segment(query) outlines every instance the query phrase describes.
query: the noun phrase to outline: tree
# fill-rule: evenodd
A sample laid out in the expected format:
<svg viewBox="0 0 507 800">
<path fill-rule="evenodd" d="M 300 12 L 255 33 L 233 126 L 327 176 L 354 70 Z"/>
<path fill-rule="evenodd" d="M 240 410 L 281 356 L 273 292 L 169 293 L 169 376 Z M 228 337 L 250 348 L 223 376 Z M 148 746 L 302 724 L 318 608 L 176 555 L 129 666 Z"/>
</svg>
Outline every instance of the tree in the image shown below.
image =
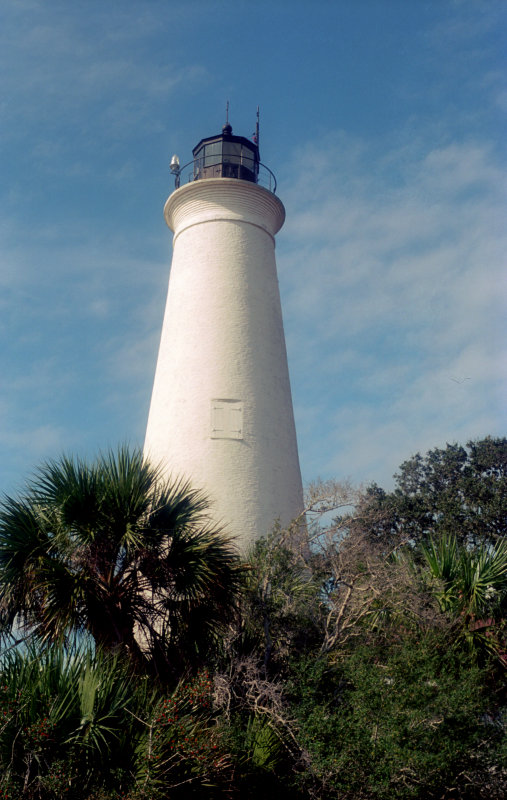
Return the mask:
<svg viewBox="0 0 507 800">
<path fill-rule="evenodd" d="M 487 438 L 468 442 L 466 447 L 456 444 L 447 444 L 444 449 L 435 448 L 423 456 L 419 453 L 402 463 L 395 477 L 396 485 L 393 492 L 387 492 L 375 485 L 368 488 L 350 523 L 362 530 L 368 529 L 373 537 L 388 539 L 404 538 L 416 543 L 427 543 L 436 536 L 452 535 L 465 546 L 494 545 L 507 534 L 507 438 Z"/>
<path fill-rule="evenodd" d="M 0 509 L 0 600 L 5 628 L 14 627 L 47 643 L 62 642 L 72 633 L 85 631 L 105 650 L 124 652 L 138 667 L 154 670 L 166 679 L 202 662 L 210 644 L 234 615 L 241 571 L 231 540 L 209 522 L 206 499 L 186 484 L 162 482 L 159 471 L 144 461 L 141 452 L 125 449 L 99 457 L 94 464 L 69 458 L 43 465 L 21 499 L 5 498 Z"/>
<path fill-rule="evenodd" d="M 383 800 L 387 798 L 504 798 L 507 776 L 501 765 L 505 745 L 502 604 L 505 600 L 507 553 L 503 542 L 494 548 L 472 548 L 439 540 L 437 568 L 431 567 L 431 553 L 406 541 L 391 549 L 383 540 L 324 521 L 306 528 L 311 545 L 305 548 L 286 532 L 278 531 L 257 543 L 243 609 L 242 628 L 228 653 L 229 661 L 215 680 L 215 697 L 223 713 L 230 719 L 236 755 L 249 753 L 241 788 L 246 797 L 253 786 L 257 797 L 261 789 L 249 733 L 257 728 L 270 736 L 263 752 L 269 754 L 271 767 L 265 766 L 266 790 L 283 797 L 282 785 L 294 796 Z M 348 488 L 328 485 L 316 488 L 312 512 L 325 516 L 352 497 Z M 236 645 L 250 647 L 248 657 Z M 486 627 L 476 628 L 476 622 L 487 622 Z M 448 563 L 450 580 L 444 582 Z"/>
</svg>

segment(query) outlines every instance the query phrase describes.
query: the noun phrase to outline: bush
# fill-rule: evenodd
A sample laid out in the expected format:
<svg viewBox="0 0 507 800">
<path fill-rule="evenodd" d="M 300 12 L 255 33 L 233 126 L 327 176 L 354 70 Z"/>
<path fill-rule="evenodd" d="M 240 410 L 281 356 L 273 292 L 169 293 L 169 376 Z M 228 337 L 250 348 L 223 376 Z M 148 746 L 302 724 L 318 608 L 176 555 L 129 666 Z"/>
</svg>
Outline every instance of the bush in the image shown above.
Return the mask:
<svg viewBox="0 0 507 800">
<path fill-rule="evenodd" d="M 411 633 L 398 633 L 389 637 L 371 638 L 335 659 L 309 659 L 295 664 L 290 685 L 290 697 L 292 710 L 300 725 L 301 743 L 308 752 L 312 767 L 322 784 L 322 797 L 385 799 L 408 798 L 474 797 L 473 784 L 466 774 L 475 771 L 484 777 L 489 767 L 498 762 L 505 733 L 501 728 L 484 724 L 489 709 L 486 693 L 487 673 L 450 646 L 446 639 L 433 633 L 418 639 Z M 496 796 L 491 785 L 489 797 L 502 797 L 501 790 Z"/>
<path fill-rule="evenodd" d="M 118 659 L 83 649 L 67 654 L 58 647 L 41 653 L 12 651 L 3 656 L 0 668 L 0 797 L 49 800 L 61 797 L 77 798 L 128 798 L 135 800 L 164 798 L 171 789 L 171 797 L 198 795 L 212 797 L 212 786 L 227 786 L 230 780 L 229 761 L 223 746 L 221 728 L 216 725 L 211 709 L 211 681 L 205 672 L 180 686 L 170 695 L 155 690 L 148 679 L 139 679 Z"/>
</svg>

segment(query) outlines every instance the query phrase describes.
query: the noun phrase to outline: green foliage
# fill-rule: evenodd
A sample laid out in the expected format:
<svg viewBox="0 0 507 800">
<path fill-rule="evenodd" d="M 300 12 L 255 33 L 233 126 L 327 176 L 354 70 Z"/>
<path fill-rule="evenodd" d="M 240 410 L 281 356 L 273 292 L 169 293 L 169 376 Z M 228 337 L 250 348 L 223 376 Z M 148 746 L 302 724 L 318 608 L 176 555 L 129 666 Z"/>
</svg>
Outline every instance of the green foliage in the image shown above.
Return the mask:
<svg viewBox="0 0 507 800">
<path fill-rule="evenodd" d="M 307 562 L 296 549 L 290 546 L 287 533 L 276 528 L 270 535 L 256 542 L 248 558 L 250 568 L 246 574 L 242 603 L 243 620 L 242 643 L 244 651 L 263 651 L 263 661 L 264 673 L 269 669 L 275 672 L 283 667 L 293 649 L 300 651 L 312 646 L 317 640 L 320 613 L 318 595 L 321 585 L 320 576 L 315 578 L 308 568 Z"/>
<path fill-rule="evenodd" d="M 499 657 L 507 664 L 507 643 L 504 614 L 507 597 L 507 541 L 499 541 L 493 546 L 477 546 L 471 550 L 464 546 L 459 546 L 454 536 L 444 535 L 438 541 L 430 540 L 428 546 L 422 548 L 424 559 L 434 583 L 433 590 L 441 609 L 459 622 L 459 634 L 475 652 L 485 650 Z"/>
<path fill-rule="evenodd" d="M 88 631 L 99 646 L 127 654 L 141 670 L 157 670 L 159 677 L 176 679 L 183 669 L 202 663 L 206 653 L 235 613 L 240 573 L 232 543 L 208 522 L 206 500 L 186 484 L 162 482 L 159 472 L 143 461 L 141 452 L 124 449 L 101 457 L 91 464 L 66 458 L 43 466 L 21 499 L 5 498 L 0 513 L 0 601 L 6 629 L 16 626 L 43 642 L 62 642 L 74 632 Z"/>
<path fill-rule="evenodd" d="M 39 798 L 43 800 L 64 796 L 77 799 L 99 796 L 139 798 L 164 798 L 171 789 L 171 797 L 194 795 L 213 796 L 213 788 L 228 786 L 230 779 L 230 766 L 223 744 L 222 728 L 216 724 L 211 708 L 211 681 L 205 672 L 181 685 L 169 695 L 155 691 L 148 680 L 135 679 L 131 671 L 116 658 L 81 649 L 70 655 L 54 647 L 42 653 L 12 651 L 4 656 L 0 665 L 0 791 L 12 798 Z"/>
<path fill-rule="evenodd" d="M 294 767 L 294 755 L 286 738 L 268 715 L 251 713 L 246 715 L 236 714 L 229 722 L 229 734 L 228 738 L 231 757 L 234 764 L 234 788 L 240 798 L 276 797 L 282 800 L 295 800 L 306 796 L 294 783 L 292 774 Z"/>
<path fill-rule="evenodd" d="M 425 798 L 445 796 L 446 787 L 463 783 L 461 796 L 467 796 L 465 770 L 476 767 L 475 753 L 486 744 L 498 746 L 502 733 L 496 728 L 493 734 L 480 720 L 487 707 L 485 696 L 486 676 L 479 668 L 448 648 L 447 641 L 433 635 L 416 641 L 411 635 L 395 636 L 390 640 L 371 639 L 335 661 L 311 659 L 296 663 L 289 691 L 292 709 L 300 724 L 302 743 L 310 755 L 312 765 L 322 784 L 322 797 L 359 798 Z"/>
<path fill-rule="evenodd" d="M 162 697 L 154 706 L 144 724 L 144 734 L 140 737 L 136 750 L 136 776 L 134 797 L 165 798 L 171 789 L 171 796 L 183 796 L 203 792 L 205 797 L 212 797 L 221 793 L 230 781 L 231 764 L 224 746 L 223 727 L 215 722 L 211 708 L 212 683 L 207 673 L 203 671 L 191 681 L 180 684 L 170 697 Z"/>
<path fill-rule="evenodd" d="M 397 535 L 415 542 L 427 542 L 430 537 L 452 535 L 461 543 L 468 545 L 493 545 L 507 534 L 507 438 L 487 438 L 469 442 L 466 447 L 448 443 L 445 449 L 435 448 L 424 456 L 418 454 L 401 464 L 397 474 L 395 491 L 388 493 L 374 485 L 367 492 L 360 509 L 358 524 L 369 528 L 373 535 L 387 537 Z"/>
<path fill-rule="evenodd" d="M 135 688 L 128 670 L 115 658 L 104 658 L 84 648 L 70 654 L 60 648 L 51 648 L 41 652 L 30 648 L 22 653 L 15 649 L 3 655 L 0 667 L 2 685 L 0 743 L 1 786 L 26 797 L 51 797 L 57 786 L 64 787 L 69 796 L 80 796 L 79 791 L 92 788 L 97 779 L 106 787 L 113 778 L 114 769 L 119 766 L 118 755 L 128 764 L 132 756 L 127 730 L 132 732 L 132 708 L 149 702 L 151 692 L 142 681 Z"/>
<path fill-rule="evenodd" d="M 191 796 L 328 800 L 502 800 L 507 792 L 506 632 L 507 550 L 505 539 L 507 440 L 486 439 L 460 447 L 454 444 L 403 463 L 394 493 L 372 486 L 365 494 L 334 482 L 311 486 L 308 526 L 296 522 L 287 532 L 278 528 L 253 546 L 247 569 L 239 564 L 231 543 L 208 523 L 204 498 L 184 485 L 166 485 L 139 454 L 122 450 L 90 464 L 66 459 L 44 466 L 21 499 L 6 498 L 0 513 L 0 622 L 10 645 L 0 657 L 0 799 L 22 800 L 159 800 Z M 331 514 L 343 508 L 354 509 L 328 524 Z M 29 645 L 11 646 L 23 636 Z"/>
<path fill-rule="evenodd" d="M 273 772 L 284 757 L 284 748 L 279 736 L 269 724 L 266 718 L 262 718 L 254 716 L 249 721 L 246 730 L 246 742 L 250 761 L 254 768 Z"/>
</svg>

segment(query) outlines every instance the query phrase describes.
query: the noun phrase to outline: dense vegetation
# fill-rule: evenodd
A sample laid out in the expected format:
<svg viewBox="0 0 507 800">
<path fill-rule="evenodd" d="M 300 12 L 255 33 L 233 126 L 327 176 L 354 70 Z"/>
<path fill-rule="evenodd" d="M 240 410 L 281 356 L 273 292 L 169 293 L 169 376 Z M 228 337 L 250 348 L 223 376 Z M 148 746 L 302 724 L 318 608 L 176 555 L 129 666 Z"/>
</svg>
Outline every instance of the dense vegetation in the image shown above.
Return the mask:
<svg viewBox="0 0 507 800">
<path fill-rule="evenodd" d="M 2 646 L 0 661 L 0 798 L 134 800 L 188 797 L 258 797 L 386 800 L 390 798 L 503 798 L 507 790 L 506 606 L 507 598 L 507 439 L 486 439 L 461 447 L 453 444 L 402 463 L 393 493 L 373 486 L 362 492 L 334 482 L 309 487 L 306 518 L 259 541 L 243 564 L 225 535 L 209 523 L 203 498 L 187 486 L 165 484 L 139 454 L 123 450 L 89 464 L 69 459 L 45 465 L 20 499 L 5 498 L 0 515 L 0 603 Z"/>
</svg>

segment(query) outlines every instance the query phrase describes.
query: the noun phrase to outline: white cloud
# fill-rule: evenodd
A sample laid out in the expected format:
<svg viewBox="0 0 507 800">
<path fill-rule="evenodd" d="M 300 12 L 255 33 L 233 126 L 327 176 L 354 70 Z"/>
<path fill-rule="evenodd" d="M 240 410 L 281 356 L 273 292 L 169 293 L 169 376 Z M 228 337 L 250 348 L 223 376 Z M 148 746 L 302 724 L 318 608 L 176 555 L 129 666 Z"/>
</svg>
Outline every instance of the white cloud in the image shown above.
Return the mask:
<svg viewBox="0 0 507 800">
<path fill-rule="evenodd" d="M 310 151 L 318 153 L 315 166 L 283 189 L 289 219 L 279 247 L 279 263 L 300 439 L 307 457 L 304 469 L 308 479 L 319 462 L 319 472 L 387 483 L 398 464 L 415 450 L 503 431 L 502 386 L 507 354 L 503 311 L 506 305 L 505 262 L 507 235 L 505 230 L 502 170 L 488 144 L 475 141 L 453 143 L 412 154 L 391 181 L 386 170 L 397 154 L 386 153 L 379 168 L 373 152 L 340 134 L 298 152 L 291 166 L 297 176 L 296 164 L 311 164 Z"/>
<path fill-rule="evenodd" d="M 278 240 L 278 259 L 304 476 L 333 475 L 385 483 L 400 462 L 414 450 L 501 430 L 505 349 L 504 307 L 506 242 L 503 173 L 495 147 L 495 133 L 484 134 L 506 97 L 502 74 L 488 54 L 489 40 L 477 34 L 497 26 L 500 3 L 462 4 L 458 13 L 432 12 L 416 36 L 410 65 L 395 57 L 378 79 L 393 74 L 393 85 L 383 84 L 369 114 L 358 113 L 369 91 L 347 98 L 343 78 L 328 96 L 326 78 L 349 65 L 353 87 L 358 66 L 372 66 L 367 39 L 347 62 L 331 49 L 321 61 L 322 86 L 305 84 L 308 69 L 262 47 L 252 61 L 248 47 L 237 73 L 223 56 L 223 42 L 208 50 L 211 37 L 204 15 L 197 18 L 192 4 L 161 2 L 112 4 L 49 4 L 40 0 L 15 0 L 5 5 L 0 50 L 5 67 L 0 78 L 5 161 L 0 253 L 0 334 L 3 338 L 0 390 L 6 463 L 23 451 L 28 466 L 36 462 L 44 440 L 49 452 L 61 442 L 69 449 L 143 433 L 167 285 L 169 239 L 153 197 L 170 186 L 159 170 L 167 136 L 186 141 L 199 114 L 208 114 L 226 88 L 242 98 L 262 90 L 292 136 L 309 137 L 277 171 L 288 218 Z M 382 134 L 362 141 L 341 130 L 318 136 L 314 126 L 335 125 L 338 96 L 343 91 L 343 118 L 355 129 L 383 119 Z M 298 83 L 298 120 L 277 90 L 291 81 Z M 277 80 L 260 81 L 264 66 L 274 64 Z M 398 106 L 391 126 L 382 101 Z M 233 21 L 225 32 L 238 39 Z M 319 108 L 318 121 L 304 111 Z M 318 31 L 328 15 L 318 12 Z M 399 43 L 406 46 L 402 24 Z M 287 23 L 281 13 L 279 32 Z"/>
<path fill-rule="evenodd" d="M 14 144 L 25 139 L 27 156 L 60 166 L 68 159 L 76 161 L 76 150 L 95 152 L 99 160 L 105 145 L 104 137 L 108 137 L 107 148 L 110 153 L 121 142 L 128 142 L 135 130 L 144 134 L 162 129 L 161 108 L 168 107 L 176 91 L 184 90 L 187 95 L 197 88 L 201 89 L 210 79 L 208 71 L 198 60 L 175 63 L 165 54 L 147 58 L 157 16 L 131 6 L 127 15 L 128 25 L 123 27 L 123 15 L 106 7 L 102 13 L 97 7 L 83 25 L 83 9 L 69 7 L 62 13 L 36 2 L 29 10 L 13 8 L 6 10 L 0 35 L 1 58 L 4 66 L 1 72 L 0 88 L 4 109 L 1 139 L 6 144 Z M 84 173 L 92 166 L 78 163 L 73 168 Z"/>
<path fill-rule="evenodd" d="M 28 238 L 22 224 L 4 218 L 4 234 L 0 249 L 0 273 L 3 285 L 0 297 L 0 376 L 0 444 L 2 448 L 2 488 L 8 490 L 13 475 L 26 473 L 44 457 L 58 456 L 61 452 L 96 450 L 96 442 L 113 445 L 129 438 L 138 443 L 142 440 L 155 364 L 168 272 L 168 237 L 161 225 L 159 239 L 147 233 L 139 256 L 136 230 L 119 236 L 101 236 L 90 242 L 88 232 L 72 224 L 66 230 L 33 224 Z"/>
</svg>

